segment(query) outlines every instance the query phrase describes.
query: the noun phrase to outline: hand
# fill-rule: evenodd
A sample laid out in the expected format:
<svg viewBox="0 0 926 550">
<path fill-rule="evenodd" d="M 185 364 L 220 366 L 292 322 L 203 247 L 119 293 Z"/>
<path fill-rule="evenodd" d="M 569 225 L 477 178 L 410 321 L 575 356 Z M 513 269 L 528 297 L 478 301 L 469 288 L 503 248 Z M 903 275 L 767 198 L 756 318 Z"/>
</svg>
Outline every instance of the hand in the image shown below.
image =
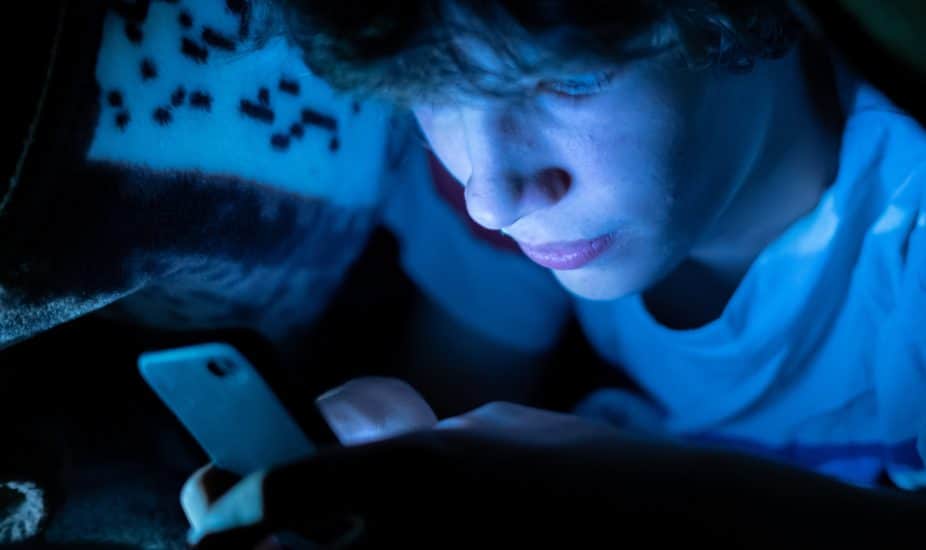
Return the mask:
<svg viewBox="0 0 926 550">
<path fill-rule="evenodd" d="M 799 535 L 802 542 L 881 540 L 889 533 L 905 533 L 919 525 L 924 505 L 901 497 L 864 491 L 807 472 L 724 451 L 640 438 L 579 417 L 504 403 L 486 405 L 461 416 L 434 423 L 427 415 L 409 415 L 411 432 L 385 420 L 390 410 L 407 411 L 410 405 L 421 413 L 423 400 L 406 391 L 389 407 L 364 405 L 365 399 L 377 394 L 375 381 L 359 392 L 347 390 L 327 396 L 329 406 L 341 407 L 341 421 L 348 419 L 367 433 L 360 444 L 352 444 L 351 431 L 332 426 L 347 446 L 322 452 L 305 460 L 245 478 L 223 495 L 194 523 L 197 548 L 252 548 L 274 531 L 298 531 L 313 540 L 345 546 L 395 547 L 476 547 L 509 544 L 579 547 L 644 538 L 649 544 L 693 541 L 755 547 L 781 547 Z M 371 437 L 368 428 L 377 424 L 390 427 L 384 440 Z"/>
<path fill-rule="evenodd" d="M 504 403 L 486 405 L 461 416 L 436 422 L 423 400 L 409 388 L 393 381 L 367 379 L 351 383 L 319 400 L 320 408 L 345 446 L 292 465 L 249 476 L 211 506 L 212 499 L 234 481 L 210 469 L 202 470 L 185 487 L 185 508 L 196 530 L 213 533 L 201 541 L 201 547 L 252 547 L 269 534 L 282 529 L 305 532 L 312 538 L 339 525 L 348 533 L 363 525 L 366 543 L 429 541 L 438 544 L 467 537 L 497 536 L 499 528 L 521 540 L 560 537 L 567 540 L 584 532 L 601 532 L 588 526 L 589 521 L 608 526 L 617 512 L 612 502 L 625 489 L 607 481 L 606 471 L 614 470 L 616 454 L 632 455 L 619 443 L 630 438 L 609 427 L 568 415 Z M 384 427 L 377 435 L 373 427 Z"/>
</svg>

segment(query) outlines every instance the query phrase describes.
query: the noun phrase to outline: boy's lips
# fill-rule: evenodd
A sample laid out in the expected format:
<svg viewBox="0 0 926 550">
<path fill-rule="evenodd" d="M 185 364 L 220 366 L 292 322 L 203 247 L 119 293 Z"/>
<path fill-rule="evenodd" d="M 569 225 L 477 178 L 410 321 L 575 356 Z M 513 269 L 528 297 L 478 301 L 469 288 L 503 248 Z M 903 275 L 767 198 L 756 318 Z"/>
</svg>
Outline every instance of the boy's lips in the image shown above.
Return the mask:
<svg viewBox="0 0 926 550">
<path fill-rule="evenodd" d="M 615 240 L 616 233 L 610 233 L 591 239 L 534 245 L 528 245 L 524 243 L 517 242 L 521 249 L 531 260 L 543 266 L 557 270 L 568 270 L 581 268 L 598 257 L 611 247 Z"/>
</svg>

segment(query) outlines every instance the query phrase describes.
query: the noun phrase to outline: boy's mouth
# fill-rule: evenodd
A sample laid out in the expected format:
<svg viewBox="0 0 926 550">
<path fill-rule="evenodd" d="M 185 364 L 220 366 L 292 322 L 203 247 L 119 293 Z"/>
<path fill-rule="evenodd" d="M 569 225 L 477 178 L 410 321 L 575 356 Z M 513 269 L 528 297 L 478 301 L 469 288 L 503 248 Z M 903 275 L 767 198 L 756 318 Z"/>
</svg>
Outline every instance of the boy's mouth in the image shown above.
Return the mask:
<svg viewBox="0 0 926 550">
<path fill-rule="evenodd" d="M 518 242 L 521 249 L 531 260 L 545 267 L 556 270 L 569 270 L 581 268 L 591 262 L 609 249 L 615 240 L 616 233 L 610 233 L 592 239 L 564 242 L 530 245 Z"/>
</svg>

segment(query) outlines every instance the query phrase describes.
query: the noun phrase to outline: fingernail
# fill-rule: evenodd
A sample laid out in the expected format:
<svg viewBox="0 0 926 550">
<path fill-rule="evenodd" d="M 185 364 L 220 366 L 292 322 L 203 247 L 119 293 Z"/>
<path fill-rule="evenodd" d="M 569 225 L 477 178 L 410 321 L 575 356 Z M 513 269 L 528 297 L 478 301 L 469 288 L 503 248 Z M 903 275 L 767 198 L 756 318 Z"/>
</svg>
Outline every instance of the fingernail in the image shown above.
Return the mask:
<svg viewBox="0 0 926 550">
<path fill-rule="evenodd" d="M 329 390 L 325 392 L 316 398 L 316 403 L 321 403 L 343 391 L 345 385 L 340 385 Z"/>
<path fill-rule="evenodd" d="M 464 418 L 456 417 L 453 417 L 441 420 L 435 424 L 434 429 L 448 429 L 452 430 L 457 429 L 466 429 L 471 427 L 471 422 Z"/>
</svg>

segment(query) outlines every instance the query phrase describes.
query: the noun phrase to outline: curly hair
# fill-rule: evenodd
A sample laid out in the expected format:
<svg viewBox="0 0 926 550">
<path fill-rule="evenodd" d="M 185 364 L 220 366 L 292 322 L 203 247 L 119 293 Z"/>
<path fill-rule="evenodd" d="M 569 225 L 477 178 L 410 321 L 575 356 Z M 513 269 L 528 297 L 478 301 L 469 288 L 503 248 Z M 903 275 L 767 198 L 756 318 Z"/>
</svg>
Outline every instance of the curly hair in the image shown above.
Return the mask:
<svg viewBox="0 0 926 550">
<path fill-rule="evenodd" d="M 592 63 L 617 63 L 664 53 L 693 71 L 719 65 L 735 72 L 749 72 L 758 59 L 782 57 L 798 39 L 803 31 L 784 0 L 508 0 L 405 0 L 383 1 L 339 0 L 272 0 L 281 6 L 278 28 L 303 49 L 306 65 L 336 88 L 381 96 L 400 103 L 457 93 L 495 96 L 514 92 L 515 82 L 525 76 Z M 472 58 L 472 45 L 488 48 L 504 69 L 486 69 Z"/>
</svg>

